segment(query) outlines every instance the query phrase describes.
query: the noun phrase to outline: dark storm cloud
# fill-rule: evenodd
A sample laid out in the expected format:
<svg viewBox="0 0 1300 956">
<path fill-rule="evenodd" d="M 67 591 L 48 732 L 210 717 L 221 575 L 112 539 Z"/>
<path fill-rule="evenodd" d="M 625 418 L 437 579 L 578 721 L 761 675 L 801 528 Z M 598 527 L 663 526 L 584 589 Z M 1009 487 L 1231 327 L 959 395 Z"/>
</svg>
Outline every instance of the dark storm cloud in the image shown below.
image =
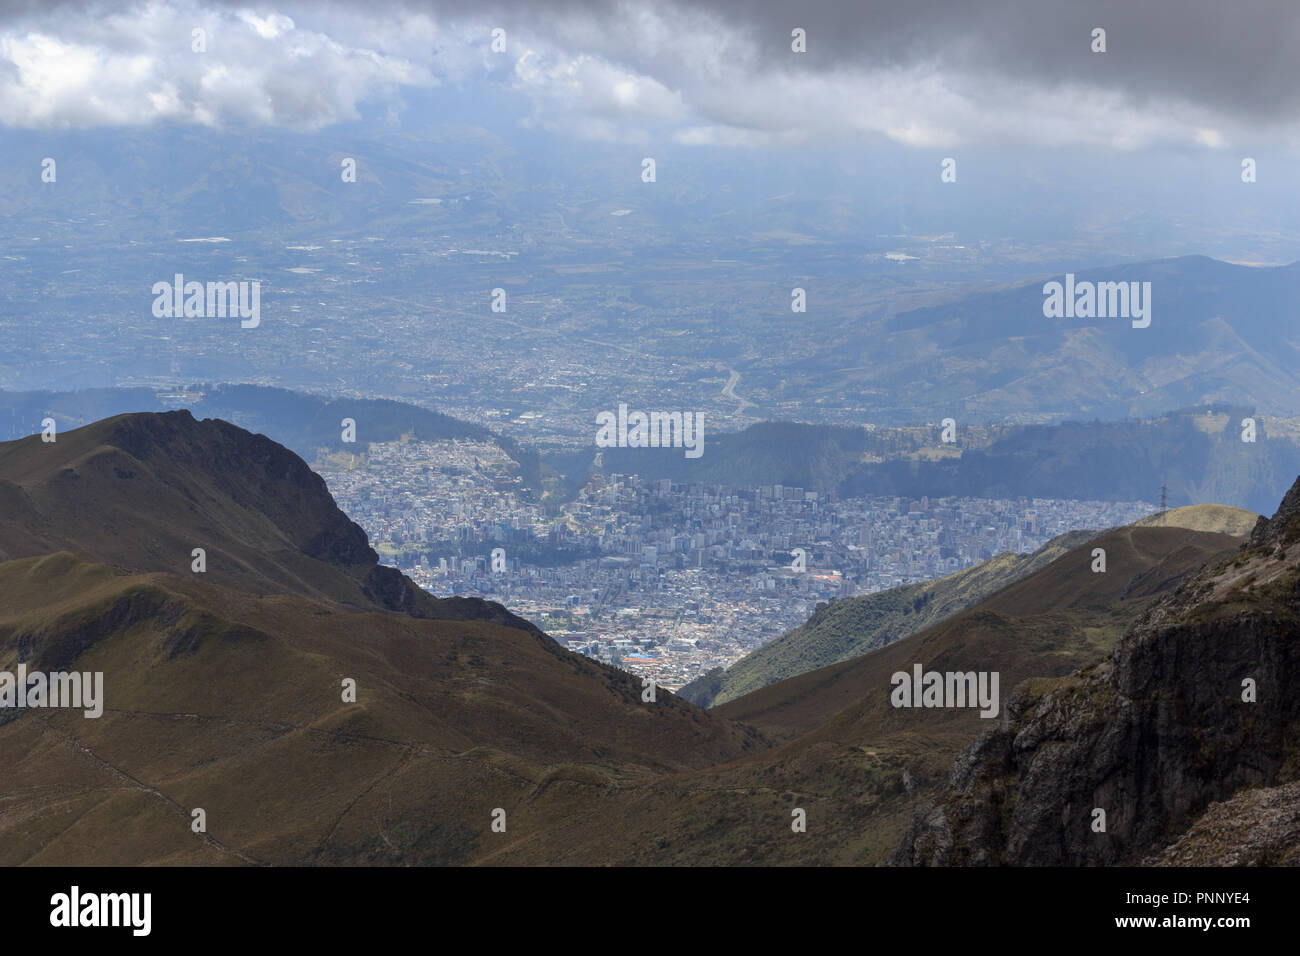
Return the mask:
<svg viewBox="0 0 1300 956">
<path fill-rule="evenodd" d="M 982 128 L 993 141 L 1018 135 L 1016 116 L 1023 108 L 1027 131 L 1058 143 L 1074 136 L 1065 128 L 1078 117 L 1080 143 L 1104 140 L 1121 120 L 1126 128 L 1109 140 L 1116 145 L 1165 138 L 1189 142 L 1194 131 L 1208 129 L 1202 143 L 1249 140 L 1272 126 L 1292 136 L 1300 101 L 1300 5 L 1294 0 L 1100 0 L 1081 4 L 1055 0 L 808 0 L 369 0 L 363 5 L 325 0 L 171 0 L 172 8 L 285 13 L 303 27 L 350 45 L 357 18 L 402 25 L 410 15 L 425 14 L 455 43 L 477 45 L 484 26 L 500 25 L 539 51 L 516 86 L 535 98 L 556 97 L 551 108 L 580 112 L 598 99 L 593 88 L 621 81 L 602 73 L 569 101 L 569 68 L 586 55 L 633 75 L 634 101 L 680 95 L 683 111 L 716 128 L 780 135 L 826 106 L 840 113 L 844 128 L 878 127 L 904 142 L 974 141 Z M 0 0 L 0 28 L 35 29 L 58 36 L 62 26 L 132 9 L 143 15 L 150 5 L 79 0 Z M 807 30 L 808 53 L 792 55 L 789 34 L 795 26 Z M 1090 52 L 1091 30 L 1106 29 L 1107 53 Z M 440 41 L 428 44 L 441 58 L 450 48 Z M 400 54 L 425 63 L 423 54 L 404 47 Z M 813 123 L 805 123 L 808 137 L 827 135 Z M 464 59 L 439 61 L 443 67 L 465 67 Z M 901 103 L 900 116 L 887 116 L 892 103 Z M 392 39 L 392 29 L 371 34 Z M 105 35 L 105 49 L 118 42 Z"/>
<path fill-rule="evenodd" d="M 812 70 L 924 65 L 967 72 L 995 73 L 1048 86 L 1073 83 L 1124 91 L 1139 104 L 1148 98 L 1173 96 L 1250 119 L 1289 118 L 1300 96 L 1300 3 L 1290 0 L 1091 0 L 1085 3 L 1044 0 L 816 0 L 795 3 L 790 0 L 619 0 L 374 0 L 365 6 L 379 15 L 386 10 L 424 11 L 444 19 L 496 19 L 545 34 L 582 21 L 627 27 L 626 12 L 641 7 L 661 13 L 704 14 L 756 44 L 774 62 L 788 62 L 791 28 L 800 26 L 808 31 L 809 52 L 798 68 Z M 92 15 L 99 9 L 121 10 L 130 4 L 58 0 L 0 0 L 0 18 Z M 340 5 L 325 0 L 263 3 L 257 0 L 214 0 L 200 5 L 293 11 Z M 1108 52 L 1103 56 L 1089 52 L 1090 34 L 1094 26 L 1107 29 Z M 628 57 L 637 58 L 636 36 L 624 36 Z"/>
<path fill-rule="evenodd" d="M 791 28 L 805 28 L 810 52 L 798 62 L 799 69 L 822 70 L 930 65 L 942 70 L 998 74 L 1047 87 L 1076 84 L 1122 91 L 1139 106 L 1151 99 L 1175 97 L 1247 120 L 1291 119 L 1300 96 L 1300 4 L 1292 0 L 1100 0 L 1071 4 L 1058 0 L 817 0 L 795 3 L 790 0 L 685 0 L 676 4 L 652 3 L 650 9 L 703 13 L 752 40 L 775 63 L 789 63 Z M 587 16 L 618 23 L 618 9 L 639 5 L 561 0 L 438 0 L 404 6 L 458 16 L 495 17 L 526 22 L 539 29 Z M 1097 26 L 1107 30 L 1107 54 L 1090 51 L 1091 30 Z M 625 44 L 635 58 L 635 36 Z"/>
</svg>

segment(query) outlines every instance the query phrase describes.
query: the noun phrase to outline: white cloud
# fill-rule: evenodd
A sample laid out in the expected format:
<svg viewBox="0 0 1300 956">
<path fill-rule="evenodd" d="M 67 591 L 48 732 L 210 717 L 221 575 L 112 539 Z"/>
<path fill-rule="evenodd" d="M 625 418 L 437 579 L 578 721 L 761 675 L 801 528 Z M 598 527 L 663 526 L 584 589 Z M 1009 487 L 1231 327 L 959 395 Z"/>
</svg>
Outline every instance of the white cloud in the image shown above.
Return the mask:
<svg viewBox="0 0 1300 956">
<path fill-rule="evenodd" d="M 0 123 L 16 126 L 120 125 L 172 121 L 214 125 L 249 124 L 314 129 L 357 117 L 363 101 L 385 99 L 390 110 L 400 110 L 402 87 L 429 87 L 445 80 L 472 98 L 483 84 L 503 84 L 521 98 L 528 125 L 593 139 L 634 142 L 670 139 L 679 143 L 738 147 L 888 141 L 925 149 L 1020 145 L 1130 150 L 1162 145 L 1218 149 L 1231 142 L 1259 141 L 1250 119 L 1159 91 L 1135 98 L 1121 86 L 1100 86 L 1111 74 L 1100 70 L 1097 80 L 1047 80 L 970 57 L 861 55 L 829 63 L 770 44 L 738 17 L 661 2 L 621 2 L 593 14 L 571 6 L 520 6 L 507 16 L 418 12 L 405 6 L 312 4 L 301 0 L 235 9 L 190 4 L 189 0 L 147 0 L 146 4 L 101 18 L 35 14 L 0 25 Z M 491 29 L 503 22 L 508 29 L 507 53 L 490 53 Z M 190 30 L 199 25 L 208 31 L 208 53 L 190 52 Z M 1295 120 L 1269 130 L 1288 144 L 1298 140 Z"/>
<path fill-rule="evenodd" d="M 654 78 L 620 69 L 605 61 L 585 54 L 569 57 L 557 54 L 542 54 L 528 48 L 515 63 L 515 88 L 536 99 L 549 101 L 555 109 L 575 115 L 609 119 L 621 117 L 644 119 L 679 120 L 686 112 L 681 97 Z"/>
<path fill-rule="evenodd" d="M 246 124 L 313 130 L 358 115 L 358 105 L 368 97 L 383 95 L 403 86 L 428 86 L 438 82 L 428 66 L 398 55 L 339 42 L 324 33 L 299 29 L 292 18 L 275 12 L 226 12 L 155 3 L 101 18 L 51 17 L 38 26 L 27 20 L 0 25 L 0 124 L 17 127 L 57 127 L 139 125 L 171 120 L 209 125 Z M 206 31 L 207 52 L 193 51 L 190 32 L 198 26 Z"/>
<path fill-rule="evenodd" d="M 258 35 L 264 39 L 273 39 L 288 31 L 293 30 L 295 25 L 293 20 L 283 15 L 272 13 L 262 17 L 251 11 L 243 10 L 237 12 L 238 18 L 251 26 Z"/>
<path fill-rule="evenodd" d="M 1224 147 L 1226 143 L 1221 133 L 1217 129 L 1203 128 L 1198 128 L 1195 132 L 1195 140 L 1197 144 L 1214 149 L 1218 149 Z"/>
</svg>

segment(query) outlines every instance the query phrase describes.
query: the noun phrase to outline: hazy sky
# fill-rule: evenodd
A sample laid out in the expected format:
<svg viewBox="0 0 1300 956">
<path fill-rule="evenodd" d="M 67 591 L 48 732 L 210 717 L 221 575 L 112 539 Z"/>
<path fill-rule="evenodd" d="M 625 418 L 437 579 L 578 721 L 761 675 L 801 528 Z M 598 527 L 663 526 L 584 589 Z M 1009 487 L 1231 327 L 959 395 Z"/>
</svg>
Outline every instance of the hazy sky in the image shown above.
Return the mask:
<svg viewBox="0 0 1300 956">
<path fill-rule="evenodd" d="M 1101 0 L 1078 5 L 1050 0 L 789 2 L 782 0 L 586 3 L 569 0 L 325 3 L 148 2 L 136 4 L 34 2 L 0 3 L 0 124 L 30 129 L 187 123 L 220 128 L 252 126 L 310 130 L 355 118 L 372 108 L 401 123 L 407 91 L 442 85 L 474 97 L 515 97 L 521 123 L 567 136 L 631 143 L 670 136 L 675 143 L 749 147 L 883 142 L 929 148 L 972 146 L 1088 146 L 1102 149 L 1291 150 L 1299 143 L 1300 3 L 1241 0 Z M 807 31 L 807 53 L 791 52 L 791 30 Z M 1106 29 L 1106 53 L 1090 52 L 1095 27 Z M 207 52 L 190 49 L 193 29 L 206 30 Z M 493 28 L 506 30 L 506 52 L 491 51 Z"/>
</svg>

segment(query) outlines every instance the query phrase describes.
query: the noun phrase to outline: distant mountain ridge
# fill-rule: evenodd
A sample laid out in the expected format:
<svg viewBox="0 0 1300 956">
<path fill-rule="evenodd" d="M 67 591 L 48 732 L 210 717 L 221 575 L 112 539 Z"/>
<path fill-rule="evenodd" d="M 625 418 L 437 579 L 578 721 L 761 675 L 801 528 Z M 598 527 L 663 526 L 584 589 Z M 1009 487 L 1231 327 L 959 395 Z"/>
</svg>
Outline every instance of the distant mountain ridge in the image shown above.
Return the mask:
<svg viewBox="0 0 1300 956">
<path fill-rule="evenodd" d="M 198 384 L 177 390 L 138 387 L 89 389 L 75 392 L 0 392 L 0 428 L 18 429 L 14 437 L 39 432 L 42 418 L 52 416 L 60 430 L 72 429 L 82 423 L 128 413 L 169 411 L 183 406 L 198 417 L 219 418 L 269 436 L 311 462 L 319 449 L 354 450 L 370 442 L 393 442 L 407 434 L 423 440 L 466 439 L 496 444 L 520 465 L 524 482 L 534 488 L 540 485 L 541 466 L 538 453 L 484 427 L 415 405 L 386 399 L 332 398 L 268 386 Z M 356 423 L 356 445 L 344 444 L 342 422 L 347 417 Z"/>
<path fill-rule="evenodd" d="M 1115 501 L 1157 501 L 1163 483 L 1174 506 L 1215 502 L 1260 512 L 1271 510 L 1300 470 L 1300 442 L 1288 435 L 1273 436 L 1267 418 L 1256 420 L 1256 442 L 1242 442 L 1240 421 L 1255 414 L 1249 407 L 1220 405 L 1169 412 L 1156 419 L 1104 422 L 1065 422 L 1053 425 L 995 425 L 974 429 L 959 421 L 954 443 L 943 443 L 939 426 L 873 430 L 789 423 L 763 423 L 737 433 L 706 437 L 706 453 L 698 460 L 687 459 L 676 449 L 606 449 L 602 461 L 602 470 L 678 481 L 738 485 L 780 484 L 844 496 L 960 496 L 1000 498 L 1033 497 Z"/>
<path fill-rule="evenodd" d="M 922 417 L 983 421 L 1111 419 L 1155 416 L 1170 408 L 1226 403 L 1256 407 L 1261 415 L 1300 415 L 1300 312 L 1300 264 L 1254 268 L 1196 255 L 1073 270 L 1077 282 L 1151 282 L 1152 318 L 1149 328 L 1134 329 L 1126 319 L 1046 318 L 1043 311 L 1045 282 L 1063 280 L 1060 272 L 991 291 L 955 294 L 940 304 L 866 318 L 832 343 L 819 362 L 839 361 L 838 369 L 819 377 L 820 395 L 859 394 L 885 423 Z"/>
<path fill-rule="evenodd" d="M 1152 420 L 968 427 L 959 422 L 955 444 L 941 443 L 937 425 L 873 429 L 767 421 L 734 433 L 706 434 L 706 453 L 700 459 L 685 459 L 680 449 L 602 449 L 602 472 L 735 486 L 781 484 L 827 494 L 901 496 L 1042 497 L 1118 501 L 1155 501 L 1166 484 L 1172 506 L 1215 502 L 1262 512 L 1271 510 L 1300 469 L 1300 440 L 1288 434 L 1274 435 L 1266 418 L 1257 420 L 1257 443 L 1240 442 L 1239 419 L 1255 414 L 1249 407 L 1216 405 L 1172 411 Z M 595 452 L 553 454 L 544 461 L 538 450 L 478 425 L 413 405 L 394 401 L 326 397 L 261 386 L 197 386 L 193 397 L 160 399 L 158 389 L 94 389 L 81 392 L 0 393 L 0 427 L 32 435 L 48 413 L 64 431 L 81 421 L 137 411 L 165 411 L 180 404 L 199 417 L 218 417 L 269 436 L 310 461 L 319 450 L 354 450 L 368 442 L 396 441 L 408 433 L 425 440 L 460 438 L 496 444 L 518 464 L 525 487 L 539 492 L 561 470 L 560 485 L 570 498 L 585 483 Z M 341 422 L 344 417 L 357 421 L 357 445 L 343 444 Z"/>
</svg>

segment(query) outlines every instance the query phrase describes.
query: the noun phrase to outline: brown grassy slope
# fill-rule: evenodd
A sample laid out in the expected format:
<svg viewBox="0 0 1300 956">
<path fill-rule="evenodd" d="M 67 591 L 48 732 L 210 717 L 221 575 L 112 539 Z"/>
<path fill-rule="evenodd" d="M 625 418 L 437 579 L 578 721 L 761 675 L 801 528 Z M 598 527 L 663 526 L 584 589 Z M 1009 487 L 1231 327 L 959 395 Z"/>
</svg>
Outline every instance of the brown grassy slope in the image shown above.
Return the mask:
<svg viewBox="0 0 1300 956">
<path fill-rule="evenodd" d="M 1124 527 L 1115 529 L 1071 550 L 1034 573 L 998 591 L 972 607 L 920 633 L 869 654 L 784 681 L 715 708 L 715 712 L 786 736 L 807 732 L 882 685 L 888 687 L 888 676 L 897 670 L 908 670 L 914 661 L 942 670 L 994 670 L 1001 661 L 1009 667 L 1001 682 L 1005 692 L 1022 677 L 1070 672 L 1077 659 L 1107 650 L 1120 631 L 1144 609 L 1149 598 L 1169 588 L 1179 576 L 1200 567 L 1212 557 L 1240 545 L 1241 538 L 1181 529 Z M 1106 550 L 1107 572 L 1098 574 L 1091 571 L 1094 547 Z M 1000 637 L 1018 629 L 1013 645 L 1003 645 Z M 1032 661 L 1035 669 L 1022 675 L 1022 664 Z"/>
<path fill-rule="evenodd" d="M 61 710 L 0 715 L 0 750 L 13 765 L 0 788 L 0 862 L 869 863 L 883 861 L 914 806 L 944 780 L 953 756 L 984 724 L 972 711 L 894 710 L 888 706 L 889 674 L 916 661 L 940 669 L 1001 670 L 1003 699 L 1020 677 L 1060 673 L 1103 656 L 1121 626 L 1185 569 L 1237 540 L 1170 528 L 1122 529 L 1063 558 L 943 624 L 872 653 L 738 700 L 758 723 L 798 738 L 766 752 L 756 734 L 668 695 L 647 706 L 633 678 L 566 652 L 527 625 L 435 621 L 377 610 L 403 604 L 400 587 L 377 591 L 364 534 L 319 498 L 323 485 L 234 427 L 180 416 L 132 416 L 130 421 L 63 446 L 0 449 L 0 512 L 6 548 L 27 548 L 27 557 L 0 564 L 0 670 L 16 663 L 105 671 L 109 709 L 99 721 Z M 188 574 L 189 543 L 200 523 L 227 561 L 203 576 Z M 199 805 L 208 812 L 208 835 L 191 834 L 188 810 Z M 342 705 L 338 682 L 356 677 L 362 700 Z M 1109 572 L 1091 574 L 1091 547 L 1107 547 Z M 790 810 L 808 811 L 809 833 L 790 833 Z M 490 832 L 490 811 L 507 809 L 507 833 Z M 182 566 L 152 567 L 183 546 Z"/>
<path fill-rule="evenodd" d="M 68 864 L 381 862 L 460 863 L 488 855 L 509 837 L 548 828 L 575 801 L 590 800 L 622 781 L 725 761 L 761 744 L 756 736 L 667 694 L 648 705 L 634 677 L 566 652 L 542 635 L 485 621 L 435 622 L 391 613 L 351 613 L 290 595 L 247 596 L 193 576 L 126 574 L 61 553 L 0 564 L 0 670 L 26 659 L 29 667 L 104 672 L 106 712 L 97 720 L 63 709 L 0 711 L 0 750 L 7 758 L 0 792 L 0 863 Z M 489 817 L 496 806 L 507 810 L 508 834 L 492 834 Z M 191 833 L 189 810 L 207 810 L 208 835 Z M 358 703 L 341 703 L 342 678 L 357 680 Z M 557 807 L 539 799 L 566 795 Z"/>
<path fill-rule="evenodd" d="M 919 662 L 928 670 L 999 670 L 1003 702 L 1017 683 L 1032 677 L 1064 674 L 1107 655 L 1118 635 L 1180 577 L 1236 549 L 1240 538 L 1171 528 L 1121 528 L 1104 535 L 954 617 L 880 650 L 777 684 L 710 712 L 748 719 L 767 731 L 799 735 L 774 749 L 758 752 L 727 764 L 628 787 L 603 806 L 580 807 L 566 827 L 493 857 L 502 861 L 536 863 L 546 861 L 651 863 L 878 864 L 893 850 L 918 804 L 931 800 L 946 783 L 955 754 L 992 723 L 971 710 L 895 709 L 889 704 L 890 676 Z M 808 812 L 809 832 L 797 835 L 790 830 L 791 811 L 797 806 Z M 1091 572 L 1092 548 L 1106 547 L 1109 567 L 1105 575 Z"/>
<path fill-rule="evenodd" d="M 1136 522 L 1137 527 L 1180 527 L 1192 530 L 1213 531 L 1240 536 L 1248 536 L 1260 516 L 1253 511 L 1236 507 L 1216 504 L 1201 504 L 1175 508 L 1149 515 Z"/>
<path fill-rule="evenodd" d="M 823 604 L 807 622 L 746 655 L 721 673 L 711 672 L 682 687 L 677 693 L 702 706 L 719 706 L 770 685 L 860 655 L 928 627 L 972 605 L 1018 579 L 1027 576 L 1101 532 L 1077 530 L 1060 535 L 1030 554 L 1004 553 L 944 577 Z M 1147 516 L 1135 523 L 1138 527 L 1157 526 L 1247 536 L 1260 516 L 1248 510 L 1220 505 L 1206 504 L 1177 508 Z"/>
</svg>

